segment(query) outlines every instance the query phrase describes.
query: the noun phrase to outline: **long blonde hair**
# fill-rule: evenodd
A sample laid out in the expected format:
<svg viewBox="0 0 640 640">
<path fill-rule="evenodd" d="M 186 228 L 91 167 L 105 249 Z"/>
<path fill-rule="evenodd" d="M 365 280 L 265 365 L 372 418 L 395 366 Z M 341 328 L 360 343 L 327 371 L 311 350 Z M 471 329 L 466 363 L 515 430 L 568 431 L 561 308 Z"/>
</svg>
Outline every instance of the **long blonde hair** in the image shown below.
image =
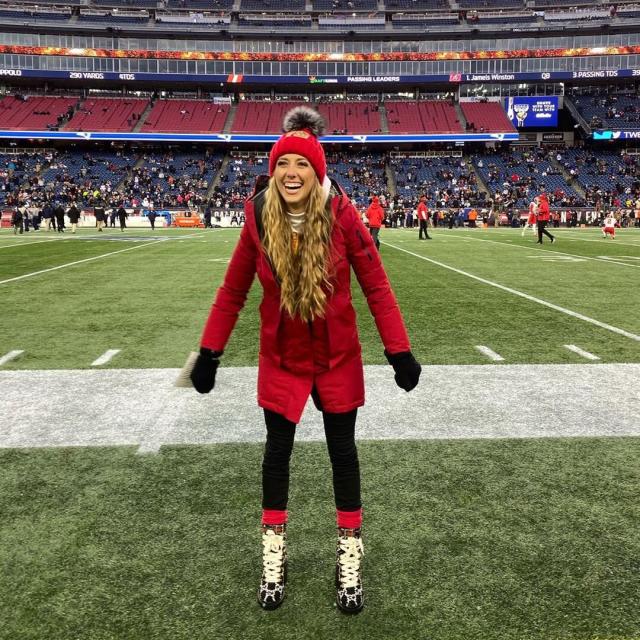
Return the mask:
<svg viewBox="0 0 640 640">
<path fill-rule="evenodd" d="M 300 235 L 297 253 L 292 250 L 292 238 L 293 232 L 285 210 L 285 205 L 280 195 L 273 176 L 267 187 L 262 215 L 264 232 L 263 246 L 280 282 L 281 292 L 281 308 L 285 310 L 293 317 L 297 315 L 306 322 L 324 316 L 328 296 L 333 290 L 330 271 L 331 237 L 333 221 L 330 204 L 325 202 L 325 195 L 317 179 L 311 190 L 306 210 L 304 232 Z"/>
</svg>

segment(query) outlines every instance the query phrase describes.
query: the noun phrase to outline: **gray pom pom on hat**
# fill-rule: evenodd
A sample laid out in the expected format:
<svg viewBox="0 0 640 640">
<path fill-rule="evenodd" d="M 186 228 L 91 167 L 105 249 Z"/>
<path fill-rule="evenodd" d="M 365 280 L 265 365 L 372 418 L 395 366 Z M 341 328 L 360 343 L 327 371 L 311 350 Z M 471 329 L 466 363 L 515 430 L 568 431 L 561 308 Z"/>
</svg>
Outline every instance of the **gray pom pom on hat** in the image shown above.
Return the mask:
<svg viewBox="0 0 640 640">
<path fill-rule="evenodd" d="M 286 113 L 283 122 L 283 128 L 284 132 L 308 129 L 315 137 L 321 137 L 325 132 L 325 121 L 321 114 L 309 107 L 305 106 L 299 106 L 292 109 Z"/>
</svg>

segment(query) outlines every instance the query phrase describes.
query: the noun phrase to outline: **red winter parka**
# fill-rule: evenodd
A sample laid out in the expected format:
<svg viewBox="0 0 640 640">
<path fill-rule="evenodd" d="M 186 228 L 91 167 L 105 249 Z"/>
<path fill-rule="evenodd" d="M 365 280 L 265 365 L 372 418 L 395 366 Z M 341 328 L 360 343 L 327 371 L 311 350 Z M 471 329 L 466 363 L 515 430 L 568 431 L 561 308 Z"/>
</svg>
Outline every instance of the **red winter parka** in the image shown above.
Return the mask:
<svg viewBox="0 0 640 640">
<path fill-rule="evenodd" d="M 352 267 L 364 293 L 386 350 L 393 354 L 411 350 L 408 337 L 398 305 L 371 237 L 350 201 L 334 182 L 330 195 L 333 218 L 332 243 L 333 291 L 328 300 L 324 318 L 305 322 L 281 309 L 279 284 L 261 244 L 264 191 L 249 199 L 245 205 L 246 220 L 223 282 L 217 293 L 202 336 L 201 346 L 217 351 L 224 349 L 243 306 L 256 272 L 263 289 L 263 297 L 260 306 L 261 323 L 258 380 L 258 406 L 277 412 L 292 422 L 298 423 L 310 394 L 314 386 L 323 410 L 333 413 L 347 412 L 364 404 L 364 377 L 355 314 L 351 299 L 350 272 Z"/>
<path fill-rule="evenodd" d="M 374 228 L 380 228 L 382 225 L 385 217 L 384 210 L 380 204 L 378 196 L 374 196 L 371 204 L 368 208 L 366 214 L 367 219 L 369 224 L 369 227 Z"/>
<path fill-rule="evenodd" d="M 545 194 L 539 195 L 539 205 L 538 210 L 537 219 L 541 221 L 549 221 L 550 217 L 550 209 L 548 200 Z"/>
</svg>

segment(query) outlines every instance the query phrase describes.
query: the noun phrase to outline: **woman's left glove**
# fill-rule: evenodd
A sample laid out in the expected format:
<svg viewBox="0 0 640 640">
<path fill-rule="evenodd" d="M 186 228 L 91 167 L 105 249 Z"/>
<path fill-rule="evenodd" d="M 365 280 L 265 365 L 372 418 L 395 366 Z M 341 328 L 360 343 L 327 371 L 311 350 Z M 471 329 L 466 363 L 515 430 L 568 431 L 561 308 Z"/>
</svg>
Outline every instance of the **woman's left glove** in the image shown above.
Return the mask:
<svg viewBox="0 0 640 640">
<path fill-rule="evenodd" d="M 202 394 L 208 393 L 214 388 L 217 369 L 220 362 L 219 358 L 224 353 L 221 351 L 213 351 L 207 348 L 201 347 L 200 352 L 190 376 L 191 381 L 195 389 Z"/>
<path fill-rule="evenodd" d="M 390 354 L 385 350 L 385 355 L 388 361 L 392 366 L 395 372 L 395 381 L 398 386 L 408 392 L 415 388 L 418 384 L 422 368 L 410 351 L 394 354 Z"/>
</svg>

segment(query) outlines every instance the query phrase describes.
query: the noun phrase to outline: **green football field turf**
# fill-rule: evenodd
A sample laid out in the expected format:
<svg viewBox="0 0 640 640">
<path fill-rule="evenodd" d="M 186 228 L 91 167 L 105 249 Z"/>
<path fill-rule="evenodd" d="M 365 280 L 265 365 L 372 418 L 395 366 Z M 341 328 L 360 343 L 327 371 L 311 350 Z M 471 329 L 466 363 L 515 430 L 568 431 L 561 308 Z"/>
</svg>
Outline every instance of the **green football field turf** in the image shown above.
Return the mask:
<svg viewBox="0 0 640 640">
<path fill-rule="evenodd" d="M 341 638 L 467 640 L 640 640 L 640 508 L 640 437 L 519 440 L 360 441 L 365 511 L 366 610 L 354 619 L 340 615 L 333 605 L 334 520 L 328 458 L 321 443 L 297 443 L 292 467 L 289 582 L 287 600 L 278 612 L 262 612 L 255 601 L 259 569 L 260 444 L 163 447 L 159 455 L 137 456 L 133 447 L 89 448 L 0 449 L 0 639 L 15 640 L 160 640 Z M 609 363 L 640 361 L 640 230 L 622 230 L 615 241 L 602 240 L 598 229 L 557 231 L 558 243 L 537 245 L 513 230 L 438 230 L 431 241 L 418 242 L 417 231 L 382 230 L 382 257 L 404 315 L 415 354 L 426 367 L 419 389 L 428 403 L 429 364 L 490 364 L 475 346 L 486 345 L 510 363 L 587 363 L 562 345 L 573 344 Z M 238 230 L 82 231 L 77 236 L 36 233 L 15 237 L 8 230 L 0 230 L 0 306 L 5 329 L 0 336 L 0 357 L 11 350 L 25 350 L 0 370 L 83 369 L 108 349 L 122 350 L 104 368 L 178 367 L 194 347 L 238 236 Z M 256 365 L 260 289 L 256 283 L 225 354 L 224 366 Z M 383 348 L 354 277 L 353 288 L 366 364 L 384 364 Z M 46 389 L 25 389 L 25 393 L 47 393 Z"/>
<path fill-rule="evenodd" d="M 600 357 L 603 362 L 640 362 L 640 342 L 541 304 L 547 302 L 637 336 L 640 332 L 640 230 L 622 230 L 615 241 L 601 239 L 599 230 L 559 230 L 556 244 L 535 245 L 531 234 L 523 238 L 518 230 L 434 230 L 434 240 L 418 242 L 417 232 L 390 229 L 382 232 L 384 262 L 401 306 L 416 355 L 424 364 L 482 364 L 488 361 L 474 346 L 487 345 L 510 363 L 568 363 L 585 361 L 562 346 L 571 343 Z M 122 350 L 107 366 L 121 368 L 178 367 L 197 343 L 212 300 L 238 236 L 238 230 L 167 230 L 156 233 L 152 241 L 150 230 L 97 233 L 85 230 L 75 237 L 41 233 L 16 238 L 4 229 L 0 236 L 0 290 L 5 326 L 13 329 L 0 335 L 0 354 L 22 348 L 24 355 L 4 366 L 8 368 L 84 368 L 108 349 Z M 224 365 L 251 365 L 257 363 L 257 347 L 259 287 L 256 282 L 225 354 Z M 354 298 L 359 317 L 365 363 L 384 363 L 383 348 L 354 277 Z M 471 278 L 466 273 L 536 298 L 528 299 Z"/>
<path fill-rule="evenodd" d="M 284 605 L 274 613 L 261 611 L 255 599 L 260 565 L 259 520 L 259 479 L 261 446 L 167 447 L 157 456 L 136 456 L 131 448 L 0 451 L 0 618 L 0 637 L 15 640 L 144 640 L 345 638 L 463 640 L 629 640 L 640 637 L 638 503 L 640 439 L 611 439 L 383 442 L 360 442 L 365 514 L 365 574 L 367 597 L 366 609 L 354 619 L 340 614 L 333 605 L 334 520 L 328 458 L 322 443 L 298 445 L 293 457 L 289 536 L 290 557 L 288 591 Z"/>
</svg>

